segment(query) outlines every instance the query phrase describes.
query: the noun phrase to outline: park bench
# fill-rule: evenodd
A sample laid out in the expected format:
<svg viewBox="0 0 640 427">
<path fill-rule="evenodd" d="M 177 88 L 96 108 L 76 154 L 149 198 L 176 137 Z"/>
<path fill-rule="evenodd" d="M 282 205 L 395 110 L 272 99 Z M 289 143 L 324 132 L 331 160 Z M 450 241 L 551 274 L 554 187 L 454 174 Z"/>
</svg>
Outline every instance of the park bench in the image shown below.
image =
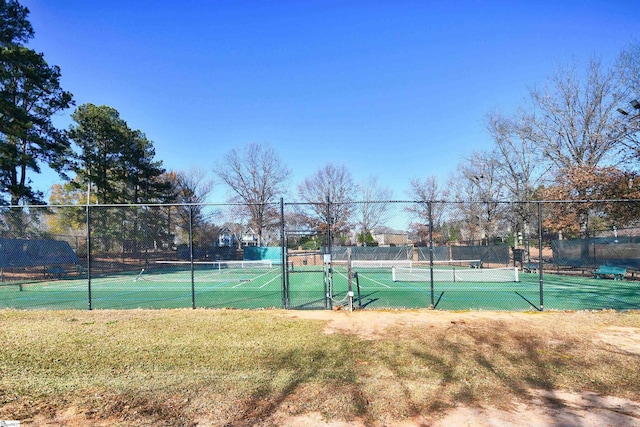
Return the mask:
<svg viewBox="0 0 640 427">
<path fill-rule="evenodd" d="M 482 268 L 482 261 L 471 261 L 469 267 L 472 268 Z"/>
<path fill-rule="evenodd" d="M 598 269 L 593 271 L 594 276 L 599 279 L 603 276 L 607 276 L 612 275 L 614 280 L 623 280 L 627 269 L 624 267 L 601 265 Z"/>
<path fill-rule="evenodd" d="M 537 273 L 538 271 L 539 265 L 538 263 L 534 263 L 528 262 L 530 263 L 526 263 L 523 269 L 525 272 L 530 273 Z"/>
<path fill-rule="evenodd" d="M 65 276 L 66 272 L 63 267 L 59 266 L 52 266 L 47 269 L 47 275 L 48 277 L 57 278 L 61 278 Z"/>
</svg>

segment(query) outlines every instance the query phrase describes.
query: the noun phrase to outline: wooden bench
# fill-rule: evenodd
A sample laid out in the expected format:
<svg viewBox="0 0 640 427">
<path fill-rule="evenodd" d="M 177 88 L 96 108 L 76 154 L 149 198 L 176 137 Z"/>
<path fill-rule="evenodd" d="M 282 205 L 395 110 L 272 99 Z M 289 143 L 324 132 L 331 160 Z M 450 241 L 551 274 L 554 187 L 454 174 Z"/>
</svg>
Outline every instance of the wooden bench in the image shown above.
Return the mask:
<svg viewBox="0 0 640 427">
<path fill-rule="evenodd" d="M 48 268 L 46 273 L 48 277 L 57 278 L 63 278 L 66 274 L 66 272 L 63 267 L 59 266 L 53 266 Z"/>
<path fill-rule="evenodd" d="M 626 268 L 624 267 L 611 266 L 605 265 L 601 265 L 598 269 L 593 271 L 594 276 L 599 279 L 603 276 L 607 276 L 612 275 L 614 280 L 623 280 L 626 273 Z"/>
</svg>

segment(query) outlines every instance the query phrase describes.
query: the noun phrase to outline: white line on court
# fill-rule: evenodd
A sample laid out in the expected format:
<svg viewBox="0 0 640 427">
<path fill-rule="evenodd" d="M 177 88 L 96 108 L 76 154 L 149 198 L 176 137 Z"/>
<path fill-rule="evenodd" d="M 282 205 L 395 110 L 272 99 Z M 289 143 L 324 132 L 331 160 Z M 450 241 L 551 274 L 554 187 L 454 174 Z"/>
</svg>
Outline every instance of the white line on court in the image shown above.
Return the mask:
<svg viewBox="0 0 640 427">
<path fill-rule="evenodd" d="M 266 286 L 276 279 L 278 279 L 282 275 L 278 274 L 261 286 L 255 287 L 248 287 L 248 289 L 260 289 Z M 273 274 L 273 270 L 270 271 L 255 277 L 248 280 L 246 281 L 251 282 L 269 274 Z M 234 288 L 239 287 L 243 285 L 243 283 L 239 283 L 238 285 L 232 287 Z"/>
<path fill-rule="evenodd" d="M 360 277 L 364 278 L 369 281 L 377 284 L 386 288 L 391 288 L 391 286 L 389 286 L 376 280 L 369 278 L 371 277 L 360 275 L 362 274 L 358 273 L 359 277 Z M 346 275 L 343 273 L 339 272 L 338 274 L 339 274 L 345 278 L 348 279 L 347 275 Z M 360 287 L 362 289 L 367 289 L 367 287 L 363 287 L 361 284 Z"/>
</svg>

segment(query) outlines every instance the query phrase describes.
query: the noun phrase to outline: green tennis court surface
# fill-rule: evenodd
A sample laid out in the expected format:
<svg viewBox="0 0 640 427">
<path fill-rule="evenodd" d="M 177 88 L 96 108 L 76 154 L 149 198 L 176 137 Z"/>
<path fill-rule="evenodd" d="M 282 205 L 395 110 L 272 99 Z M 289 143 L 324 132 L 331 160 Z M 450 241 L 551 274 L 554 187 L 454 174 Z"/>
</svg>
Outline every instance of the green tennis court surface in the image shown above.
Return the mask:
<svg viewBox="0 0 640 427">
<path fill-rule="evenodd" d="M 192 272 L 185 268 L 160 269 L 156 271 L 131 272 L 91 278 L 90 292 L 86 277 L 51 280 L 18 284 L 9 282 L 0 283 L 0 307 L 23 309 L 88 309 L 91 293 L 91 308 L 98 309 L 171 308 L 207 307 L 214 308 L 263 308 L 282 307 L 285 299 L 289 309 L 324 309 L 333 306 L 346 304 L 348 278 L 345 269 L 333 269 L 333 301 L 326 299 L 326 282 L 321 267 L 298 268 L 288 274 L 288 287 L 283 287 L 282 268 L 278 265 L 271 268 L 221 271 L 199 268 Z M 432 291 L 429 281 L 393 282 L 390 268 L 358 270 L 358 281 L 353 280 L 354 304 L 365 308 L 428 308 L 434 302 L 435 308 L 445 310 L 507 310 L 520 311 L 540 309 L 540 284 L 538 274 L 520 273 L 518 282 L 435 282 Z M 640 309 L 640 282 L 606 280 L 544 273 L 543 305 L 545 310 L 613 309 L 618 310 Z"/>
<path fill-rule="evenodd" d="M 197 269 L 193 274 L 193 288 L 190 271 L 186 269 L 154 272 L 134 272 L 109 276 L 95 277 L 91 278 L 91 307 L 97 309 L 164 308 L 175 308 L 192 307 L 194 300 L 197 307 L 228 307 L 245 308 L 282 307 L 281 272 L 279 266 L 266 270 L 235 271 L 225 271 L 221 273 L 211 269 Z M 0 307 L 21 308 L 86 309 L 89 304 L 89 284 L 86 278 L 80 278 L 46 281 L 18 284 L 3 283 L 0 287 Z"/>
</svg>

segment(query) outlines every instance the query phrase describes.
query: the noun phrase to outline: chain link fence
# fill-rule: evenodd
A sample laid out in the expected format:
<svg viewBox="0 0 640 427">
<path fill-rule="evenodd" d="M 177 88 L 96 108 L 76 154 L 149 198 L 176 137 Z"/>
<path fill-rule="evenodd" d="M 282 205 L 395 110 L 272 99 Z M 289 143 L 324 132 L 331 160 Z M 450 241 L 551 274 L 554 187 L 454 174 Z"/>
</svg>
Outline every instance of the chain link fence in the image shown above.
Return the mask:
<svg viewBox="0 0 640 427">
<path fill-rule="evenodd" d="M 0 307 L 31 309 L 100 309 L 206 307 L 314 309 L 357 308 L 431 308 L 449 310 L 482 309 L 495 310 L 640 309 L 640 201 L 584 201 L 514 202 L 492 201 L 367 201 L 344 203 L 290 203 L 283 201 L 267 205 L 213 204 L 191 205 L 113 205 L 0 207 Z"/>
</svg>

